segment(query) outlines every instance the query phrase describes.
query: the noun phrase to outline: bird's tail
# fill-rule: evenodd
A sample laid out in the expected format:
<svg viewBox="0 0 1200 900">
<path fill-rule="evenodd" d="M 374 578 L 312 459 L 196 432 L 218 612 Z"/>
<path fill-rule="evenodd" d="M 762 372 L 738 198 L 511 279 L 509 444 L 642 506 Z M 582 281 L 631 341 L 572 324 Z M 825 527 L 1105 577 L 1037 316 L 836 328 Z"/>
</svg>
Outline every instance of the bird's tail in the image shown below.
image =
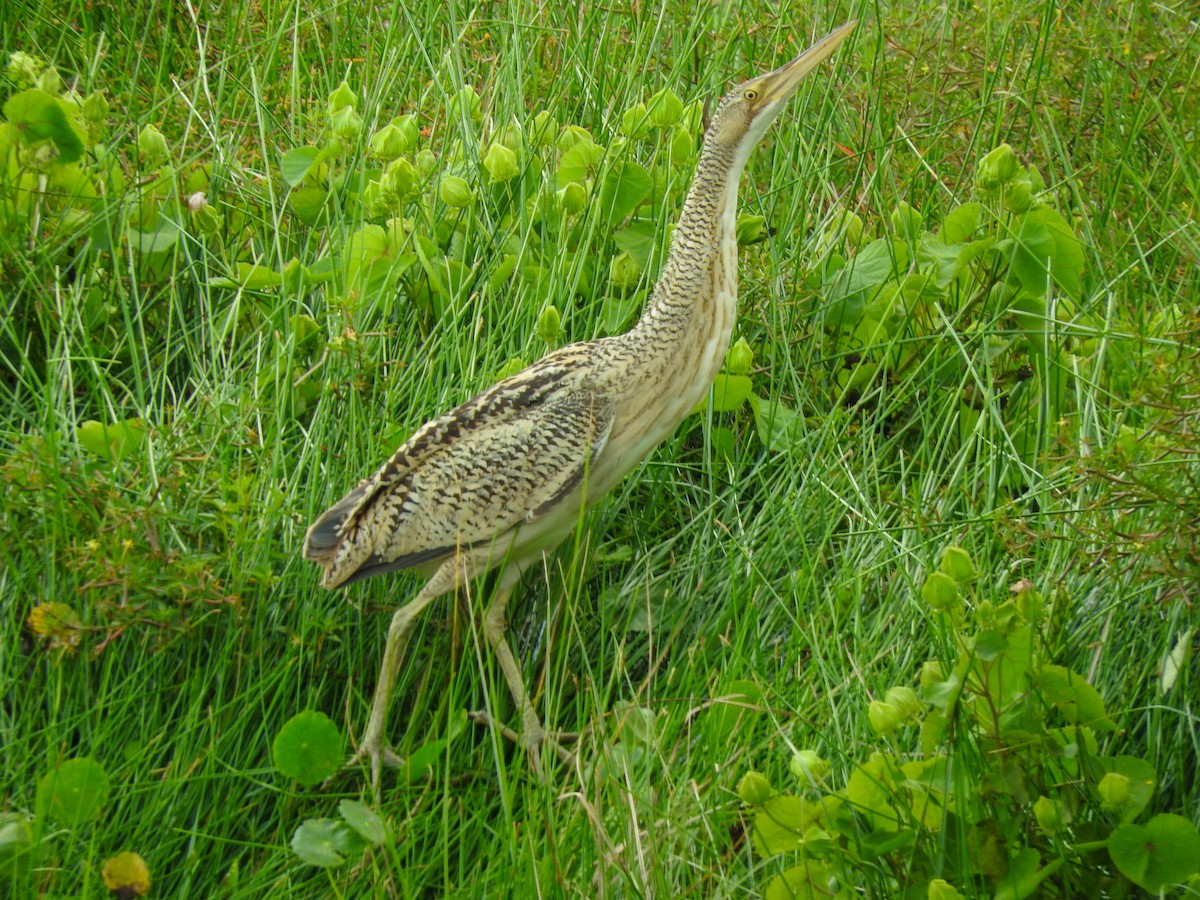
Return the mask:
<svg viewBox="0 0 1200 900">
<path fill-rule="evenodd" d="M 370 480 L 365 480 L 322 514 L 306 531 L 303 548 L 303 557 L 326 568 L 322 583 L 327 588 L 337 587 L 356 569 L 361 560 L 351 562 L 344 551 L 349 533 L 345 528 L 346 521 L 360 504 L 370 485 Z M 365 547 L 362 556 L 368 556 L 371 548 Z"/>
</svg>

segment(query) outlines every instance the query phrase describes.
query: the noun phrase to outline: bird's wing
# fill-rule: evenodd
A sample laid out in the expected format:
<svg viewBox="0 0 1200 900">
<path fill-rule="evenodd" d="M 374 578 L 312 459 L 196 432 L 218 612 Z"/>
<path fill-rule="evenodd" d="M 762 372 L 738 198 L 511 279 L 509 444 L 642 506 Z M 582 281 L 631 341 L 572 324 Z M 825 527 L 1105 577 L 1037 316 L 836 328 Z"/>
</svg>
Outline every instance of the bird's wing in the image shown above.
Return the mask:
<svg viewBox="0 0 1200 900">
<path fill-rule="evenodd" d="M 467 403 L 422 427 L 375 473 L 322 515 L 307 531 L 304 556 L 326 567 L 323 583 L 329 587 L 448 556 L 456 550 L 486 542 L 546 513 L 585 478 L 588 467 L 603 449 L 612 426 L 613 404 L 592 388 L 577 368 L 547 360 L 497 385 Z"/>
</svg>

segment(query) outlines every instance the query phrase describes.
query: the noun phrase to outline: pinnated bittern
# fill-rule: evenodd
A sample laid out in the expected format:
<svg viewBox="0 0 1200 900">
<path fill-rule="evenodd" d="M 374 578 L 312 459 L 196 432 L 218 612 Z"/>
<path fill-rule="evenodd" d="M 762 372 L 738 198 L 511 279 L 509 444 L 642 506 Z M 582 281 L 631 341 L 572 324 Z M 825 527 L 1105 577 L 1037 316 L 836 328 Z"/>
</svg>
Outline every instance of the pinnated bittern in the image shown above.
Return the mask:
<svg viewBox="0 0 1200 900">
<path fill-rule="evenodd" d="M 574 530 L 582 509 L 600 499 L 677 426 L 708 392 L 729 345 L 736 311 L 737 285 L 736 207 L 739 181 L 748 157 L 802 78 L 833 52 L 855 27 L 852 21 L 834 31 L 791 62 L 737 86 L 722 98 L 708 127 L 694 177 L 660 277 L 637 324 L 624 335 L 567 345 L 419 429 L 382 467 L 323 514 L 306 532 L 304 556 L 324 567 L 322 584 L 328 589 L 395 570 L 410 568 L 428 576 L 428 583 L 392 617 L 368 725 L 353 762 L 369 756 L 376 791 L 381 764 L 402 762 L 383 740 L 389 700 L 407 638 L 418 616 L 432 600 L 503 564 L 483 620 L 484 632 L 522 717 L 520 739 L 535 766 L 545 735 L 505 636 L 507 600 L 523 572 Z"/>
</svg>

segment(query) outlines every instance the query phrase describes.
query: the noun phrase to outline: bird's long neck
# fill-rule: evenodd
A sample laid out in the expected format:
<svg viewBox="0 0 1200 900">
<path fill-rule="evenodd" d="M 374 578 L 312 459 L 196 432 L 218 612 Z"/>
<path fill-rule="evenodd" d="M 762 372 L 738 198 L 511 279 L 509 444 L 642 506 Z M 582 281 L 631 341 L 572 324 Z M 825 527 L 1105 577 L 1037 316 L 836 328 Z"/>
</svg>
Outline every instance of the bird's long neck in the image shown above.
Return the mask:
<svg viewBox="0 0 1200 900">
<path fill-rule="evenodd" d="M 637 359 L 643 383 L 670 385 L 652 404 L 661 426 L 652 430 L 666 433 L 703 399 L 722 364 L 736 316 L 737 284 L 736 216 L 738 184 L 748 153 L 733 153 L 710 140 L 705 143 L 662 272 L 639 322 L 619 340 L 624 352 Z"/>
<path fill-rule="evenodd" d="M 723 260 L 722 249 L 734 245 L 738 183 L 745 163 L 723 148 L 706 142 L 674 233 L 667 260 L 634 332 L 650 332 L 660 345 L 675 336 L 700 339 L 714 327 L 731 323 L 735 312 L 737 283 L 736 256 L 731 260 Z"/>
</svg>

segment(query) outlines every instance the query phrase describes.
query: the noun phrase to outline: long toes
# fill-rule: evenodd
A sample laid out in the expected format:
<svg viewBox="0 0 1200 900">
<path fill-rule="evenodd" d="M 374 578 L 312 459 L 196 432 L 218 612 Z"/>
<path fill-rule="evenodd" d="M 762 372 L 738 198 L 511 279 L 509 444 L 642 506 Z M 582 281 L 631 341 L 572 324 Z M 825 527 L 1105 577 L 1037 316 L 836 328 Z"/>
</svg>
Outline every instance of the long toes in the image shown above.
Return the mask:
<svg viewBox="0 0 1200 900">
<path fill-rule="evenodd" d="M 323 787 L 329 787 L 340 774 L 352 769 L 357 769 L 364 763 L 368 763 L 371 771 L 371 784 L 373 792 L 378 796 L 381 767 L 403 767 L 407 762 L 389 746 L 380 742 L 364 741 L 347 761 L 339 772 L 325 781 Z"/>
<path fill-rule="evenodd" d="M 568 765 L 573 763 L 575 759 L 575 752 L 564 747 L 560 742 L 561 738 L 557 736 L 548 736 L 546 742 L 554 751 L 560 761 Z M 571 733 L 569 739 L 574 740 L 578 738 L 577 734 Z"/>
<path fill-rule="evenodd" d="M 327 789 L 344 773 L 350 770 L 357 770 L 365 763 L 369 763 L 371 774 L 372 789 L 378 794 L 380 769 L 384 766 L 397 767 L 405 766 L 405 760 L 387 745 L 378 745 L 365 741 L 347 760 L 338 772 L 326 779 L 322 786 Z"/>
<path fill-rule="evenodd" d="M 380 739 L 366 737 L 346 763 L 345 768 L 352 768 L 367 760 L 391 767 L 405 766 L 405 760 L 394 751 L 390 746 Z"/>
<path fill-rule="evenodd" d="M 531 767 L 543 779 L 546 771 L 543 767 L 542 751 L 547 748 L 551 749 L 560 761 L 568 764 L 574 761 L 574 754 L 559 742 L 564 741 L 573 741 L 579 738 L 578 733 L 564 732 L 548 732 L 535 720 L 525 723 L 523 730 L 519 734 L 510 727 L 493 719 L 484 709 L 469 713 L 469 717 L 474 723 L 497 729 L 504 738 L 517 744 L 525 751 Z"/>
</svg>

